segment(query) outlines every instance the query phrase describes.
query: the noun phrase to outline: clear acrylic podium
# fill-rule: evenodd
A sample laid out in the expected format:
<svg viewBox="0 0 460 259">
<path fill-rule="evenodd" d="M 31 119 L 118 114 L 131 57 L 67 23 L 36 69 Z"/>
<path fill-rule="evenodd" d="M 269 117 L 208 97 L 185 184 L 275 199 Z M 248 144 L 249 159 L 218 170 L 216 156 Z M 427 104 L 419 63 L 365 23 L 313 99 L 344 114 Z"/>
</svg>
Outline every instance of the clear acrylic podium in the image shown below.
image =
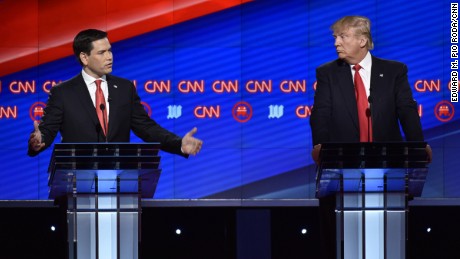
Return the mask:
<svg viewBox="0 0 460 259">
<path fill-rule="evenodd" d="M 322 145 L 320 156 L 321 161 L 317 173 L 317 187 L 316 194 L 318 198 L 332 195 L 336 195 L 336 213 L 337 259 L 406 259 L 407 224 L 408 200 L 414 197 L 421 196 L 428 170 L 427 165 L 426 142 L 402 142 L 400 143 L 327 143 Z"/>
<path fill-rule="evenodd" d="M 67 214 L 69 254 L 69 258 L 76 259 L 129 259 L 138 258 L 138 249 L 141 238 L 140 228 L 141 224 L 141 198 L 152 198 L 160 175 L 159 164 L 161 159 L 158 155 L 159 143 L 143 143 L 139 144 L 121 143 L 63 143 L 55 145 L 49 167 L 49 197 L 53 199 L 67 197 Z"/>
</svg>

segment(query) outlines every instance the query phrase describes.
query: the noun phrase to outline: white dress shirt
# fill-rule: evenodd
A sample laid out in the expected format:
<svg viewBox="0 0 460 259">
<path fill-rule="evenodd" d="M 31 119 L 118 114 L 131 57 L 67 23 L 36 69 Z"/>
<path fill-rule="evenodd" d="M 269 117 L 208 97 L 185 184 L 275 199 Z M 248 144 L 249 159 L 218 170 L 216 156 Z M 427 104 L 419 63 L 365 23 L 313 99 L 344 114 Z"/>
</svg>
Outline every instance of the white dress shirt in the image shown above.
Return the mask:
<svg viewBox="0 0 460 259">
<path fill-rule="evenodd" d="M 371 76 L 372 58 L 370 52 L 368 51 L 366 56 L 365 57 L 362 61 L 358 63 L 361 67 L 360 71 L 359 72 L 364 84 L 366 92 L 367 97 L 369 97 L 370 93 L 370 80 Z M 352 76 L 354 79 L 355 71 L 353 68 L 354 65 L 350 65 L 350 67 L 352 72 Z"/>
<path fill-rule="evenodd" d="M 108 101 L 108 94 L 109 96 L 108 90 L 108 86 L 105 74 L 103 77 L 99 78 L 95 78 L 89 75 L 83 70 L 82 71 L 82 75 L 84 80 L 86 84 L 94 106 L 96 109 L 96 96 L 95 92 L 97 87 L 95 83 L 95 80 L 100 79 L 102 80 L 101 87 L 101 88 L 103 92 L 106 105 L 107 115 L 107 119 L 109 118 L 110 104 Z"/>
</svg>

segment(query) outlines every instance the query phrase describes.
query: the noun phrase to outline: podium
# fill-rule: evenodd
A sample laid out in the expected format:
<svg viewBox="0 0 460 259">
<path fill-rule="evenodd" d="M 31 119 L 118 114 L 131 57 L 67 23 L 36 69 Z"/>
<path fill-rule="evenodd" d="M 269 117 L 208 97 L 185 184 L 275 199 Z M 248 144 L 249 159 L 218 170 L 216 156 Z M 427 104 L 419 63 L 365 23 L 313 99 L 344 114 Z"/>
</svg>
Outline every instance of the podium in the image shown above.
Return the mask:
<svg viewBox="0 0 460 259">
<path fill-rule="evenodd" d="M 141 198 L 149 198 L 153 197 L 160 174 L 158 153 L 160 145 L 156 143 L 142 143 L 138 144 L 124 143 L 63 143 L 55 144 L 48 170 L 49 174 L 49 199 L 65 198 L 67 206 L 68 242 L 69 259 L 128 259 L 138 258 L 138 248 L 141 241 Z"/>
<path fill-rule="evenodd" d="M 408 202 L 410 198 L 420 196 L 428 173 L 426 147 L 426 142 L 399 142 L 397 143 L 328 143 L 322 144 L 320 155 L 321 161 L 317 169 L 316 197 L 320 198 L 332 195 L 336 195 L 336 208 L 335 212 L 336 224 L 336 233 L 337 259 L 406 259 Z"/>
</svg>

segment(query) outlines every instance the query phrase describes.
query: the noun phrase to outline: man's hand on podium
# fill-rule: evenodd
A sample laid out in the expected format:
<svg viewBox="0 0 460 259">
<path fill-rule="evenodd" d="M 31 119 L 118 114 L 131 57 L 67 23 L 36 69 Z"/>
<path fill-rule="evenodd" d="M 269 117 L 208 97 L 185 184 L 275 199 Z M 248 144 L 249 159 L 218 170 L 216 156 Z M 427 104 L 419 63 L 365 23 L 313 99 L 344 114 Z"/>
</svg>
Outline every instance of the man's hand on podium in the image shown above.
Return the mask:
<svg viewBox="0 0 460 259">
<path fill-rule="evenodd" d="M 39 123 L 38 121 L 34 121 L 34 132 L 31 133 L 29 140 L 29 147 L 36 152 L 37 152 L 44 148 L 45 144 L 45 143 L 42 142 L 42 135 L 38 127 Z"/>
<path fill-rule="evenodd" d="M 320 161 L 320 156 L 321 144 L 318 144 L 314 146 L 311 154 L 312 155 L 312 159 L 313 159 L 316 165 L 319 165 Z"/>
<path fill-rule="evenodd" d="M 427 162 L 430 163 L 432 162 L 432 150 L 430 146 L 430 145 L 427 144 L 426 147 L 427 158 Z"/>
</svg>

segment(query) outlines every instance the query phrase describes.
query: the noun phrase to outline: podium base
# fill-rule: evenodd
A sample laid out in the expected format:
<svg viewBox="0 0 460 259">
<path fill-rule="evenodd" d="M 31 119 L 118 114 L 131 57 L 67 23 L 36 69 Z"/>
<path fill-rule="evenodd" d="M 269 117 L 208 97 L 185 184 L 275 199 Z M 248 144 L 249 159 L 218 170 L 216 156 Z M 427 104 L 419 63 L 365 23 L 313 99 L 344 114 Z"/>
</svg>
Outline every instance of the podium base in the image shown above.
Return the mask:
<svg viewBox="0 0 460 259">
<path fill-rule="evenodd" d="M 140 200 L 138 194 L 79 194 L 76 196 L 68 195 L 68 208 L 67 213 L 68 231 L 69 259 L 96 259 L 100 258 L 109 259 L 129 259 L 138 258 L 138 250 L 140 239 L 140 217 L 141 213 Z"/>
<path fill-rule="evenodd" d="M 406 249 L 406 195 L 403 193 L 346 193 L 337 195 L 337 208 L 336 213 L 337 233 L 337 258 L 342 259 L 384 259 L 388 258 L 395 259 L 405 259 Z"/>
</svg>

